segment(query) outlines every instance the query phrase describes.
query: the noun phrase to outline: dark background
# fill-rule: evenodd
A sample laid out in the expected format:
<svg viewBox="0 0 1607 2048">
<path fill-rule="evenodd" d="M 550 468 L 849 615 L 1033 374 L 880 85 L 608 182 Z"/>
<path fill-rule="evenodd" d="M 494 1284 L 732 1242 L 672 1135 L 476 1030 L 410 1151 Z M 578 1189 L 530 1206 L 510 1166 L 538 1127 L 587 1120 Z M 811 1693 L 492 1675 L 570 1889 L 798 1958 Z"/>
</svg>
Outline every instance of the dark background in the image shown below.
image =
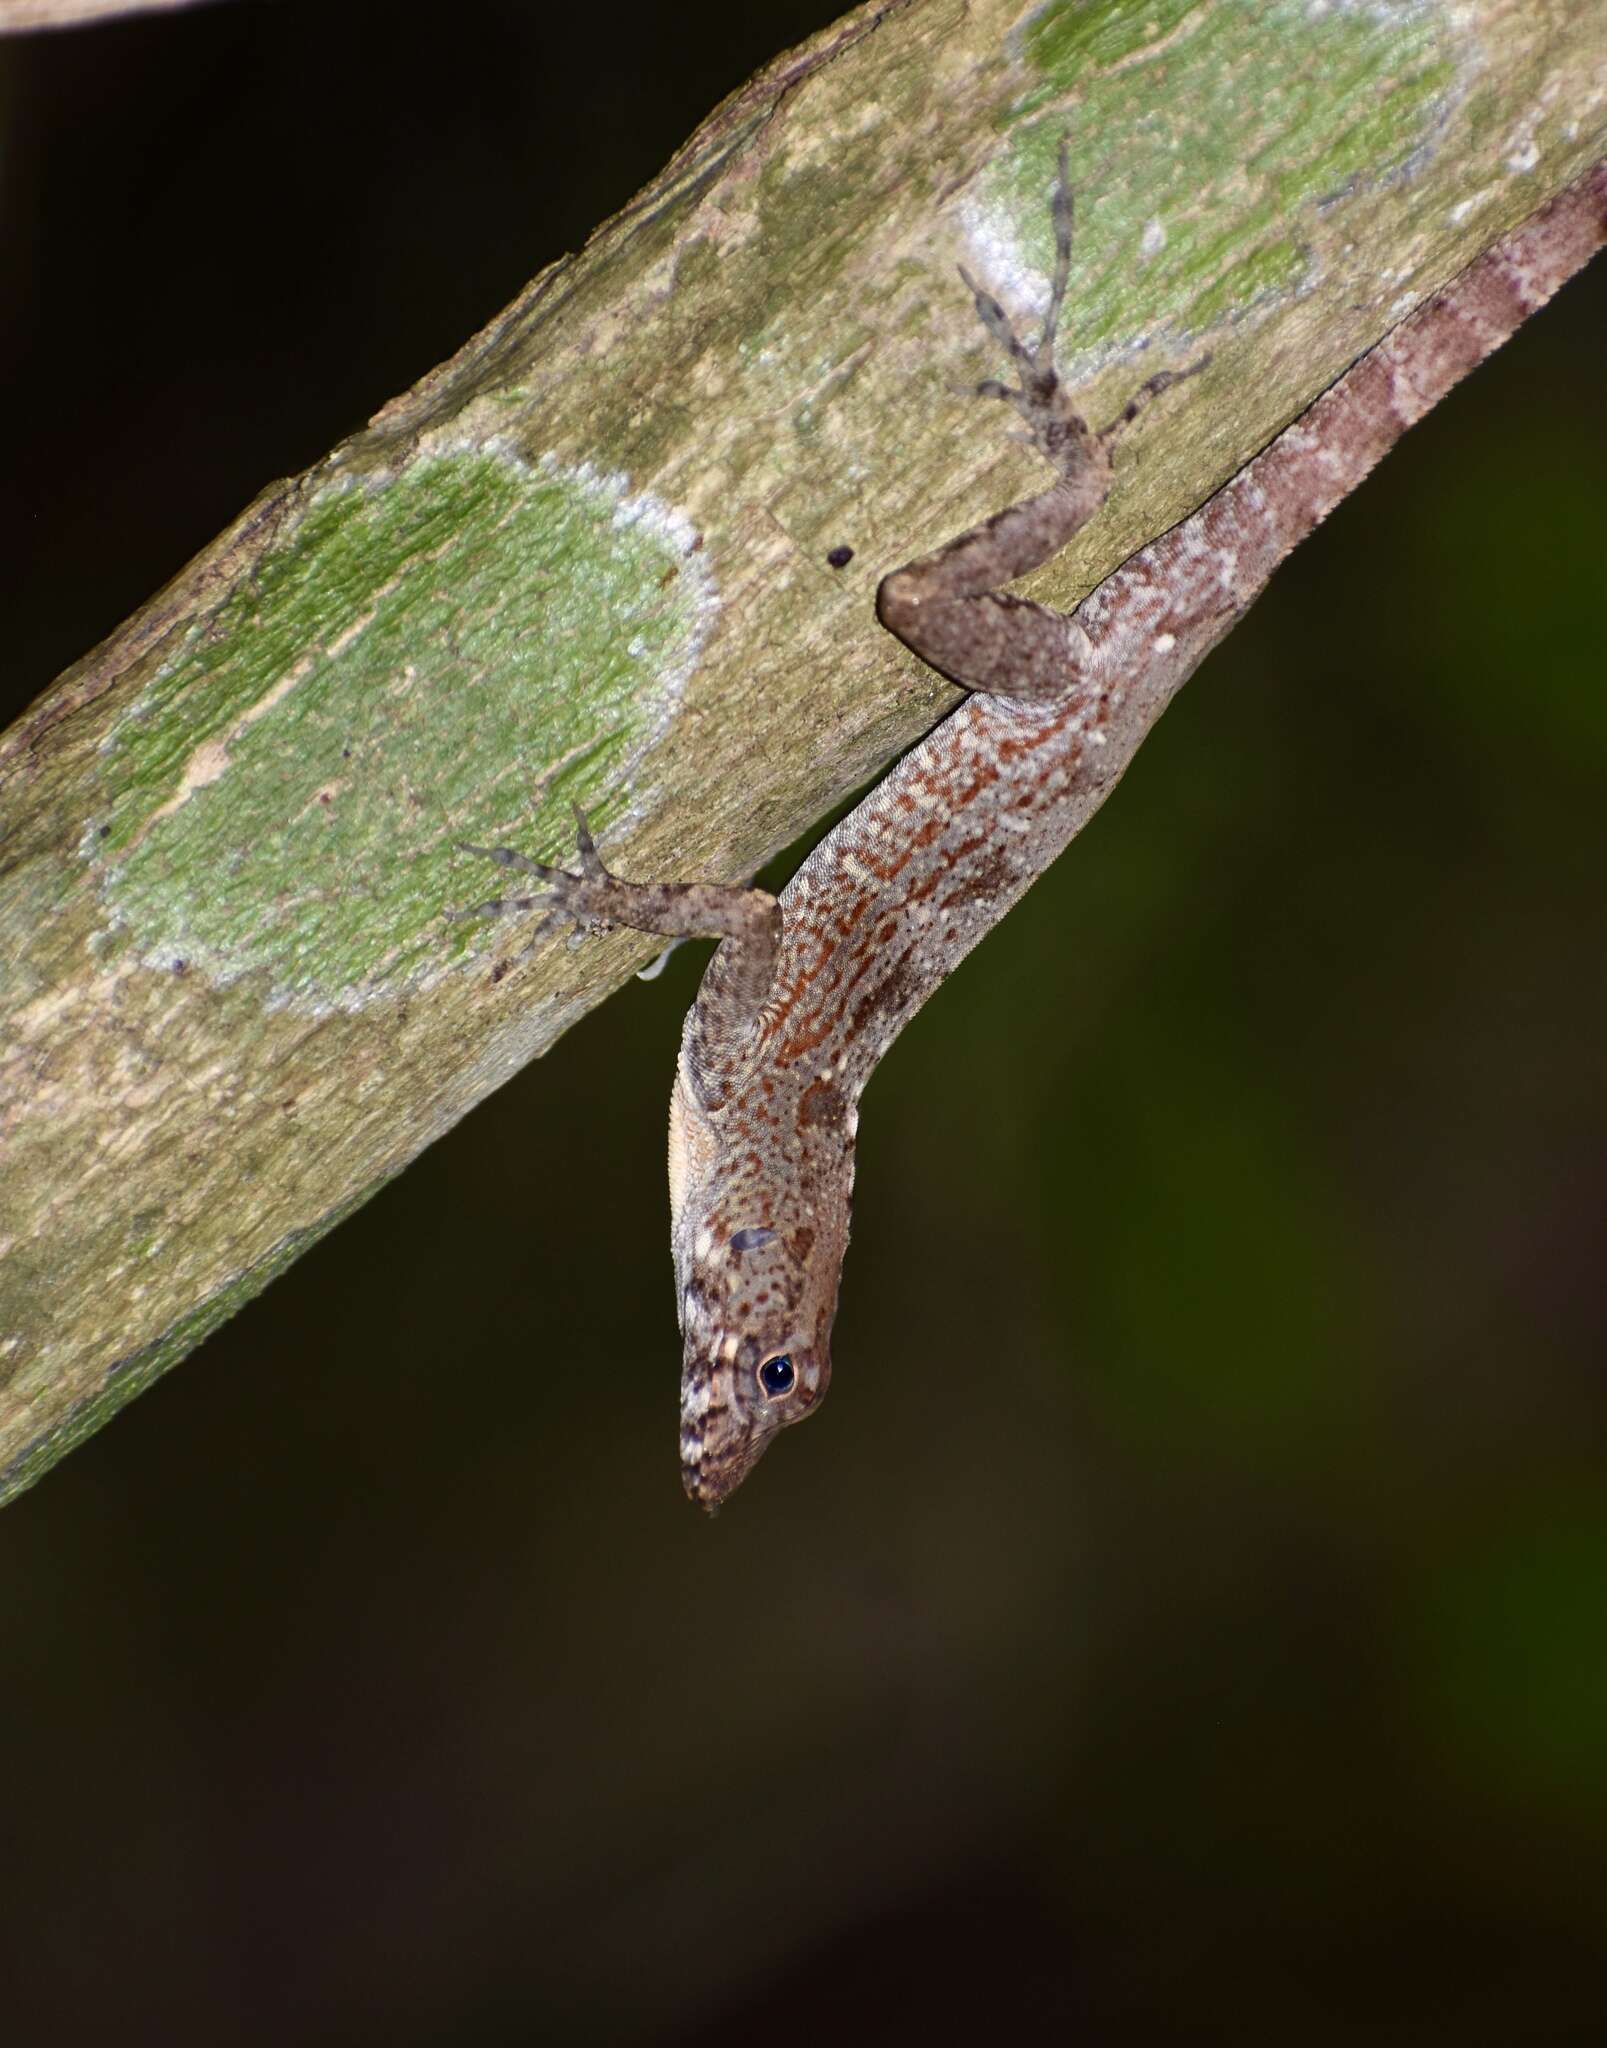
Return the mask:
<svg viewBox="0 0 1607 2048">
<path fill-rule="evenodd" d="M 1600 265 L 1435 414 L 1294 562 L 1165 723 L 1107 813 L 911 1029 L 869 1094 L 832 1402 L 712 1525 L 680 1498 L 661 1137 L 676 1034 L 700 959 L 607 1004 L 0 1520 L 0 2003 L 10 2037 L 225 2042 L 801 2041 L 875 2031 L 1157 2041 L 1576 2042 L 1607 2026 L 1607 1442 L 1602 891 L 1607 872 L 1607 715 L 1600 627 L 1607 267 Z M 241 4 L 0 46 L 5 684 L 17 708 L 149 594 L 271 477 L 300 469 L 424 371 L 645 182 L 715 102 L 831 8 L 454 6 L 421 28 L 398 7 Z"/>
</svg>

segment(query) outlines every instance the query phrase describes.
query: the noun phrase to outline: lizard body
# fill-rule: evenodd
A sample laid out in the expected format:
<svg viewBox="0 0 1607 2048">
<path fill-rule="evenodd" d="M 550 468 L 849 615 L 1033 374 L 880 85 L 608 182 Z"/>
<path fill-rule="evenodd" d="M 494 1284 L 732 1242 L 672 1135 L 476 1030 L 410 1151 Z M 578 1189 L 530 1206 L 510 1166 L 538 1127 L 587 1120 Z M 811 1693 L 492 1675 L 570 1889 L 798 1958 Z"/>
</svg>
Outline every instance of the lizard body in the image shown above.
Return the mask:
<svg viewBox="0 0 1607 2048">
<path fill-rule="evenodd" d="M 709 884 L 630 884 L 608 874 L 580 821 L 581 874 L 565 875 L 506 848 L 473 850 L 549 884 L 550 895 L 493 899 L 465 915 L 528 907 L 665 934 L 721 937 L 685 1026 L 671 1109 L 672 1243 L 683 1343 L 681 1451 L 687 1493 L 712 1511 L 737 1487 L 779 1429 L 814 1410 L 830 1382 L 830 1337 L 848 1232 L 859 1093 L 902 1027 L 1097 810 L 1172 697 L 1265 586 L 1278 564 L 1367 474 L 1401 434 L 1502 341 L 1607 239 L 1607 165 L 1599 165 L 1491 249 L 1357 361 L 1309 408 L 1191 515 L 1127 560 L 1069 615 L 1007 595 L 999 586 L 1050 559 L 1105 501 L 1115 440 L 1146 403 L 1190 370 L 1154 377 L 1109 427 L 1095 433 L 1079 416 L 1054 371 L 1053 340 L 1069 267 L 1071 203 L 1063 169 L 1053 200 L 1058 258 L 1048 321 L 1036 345 L 1025 345 L 996 301 L 973 285 L 979 316 L 1011 358 L 1021 383 L 978 387 L 1013 404 L 1058 475 L 1054 485 L 882 581 L 879 616 L 915 652 L 973 693 L 819 843 L 781 894 Z"/>
</svg>

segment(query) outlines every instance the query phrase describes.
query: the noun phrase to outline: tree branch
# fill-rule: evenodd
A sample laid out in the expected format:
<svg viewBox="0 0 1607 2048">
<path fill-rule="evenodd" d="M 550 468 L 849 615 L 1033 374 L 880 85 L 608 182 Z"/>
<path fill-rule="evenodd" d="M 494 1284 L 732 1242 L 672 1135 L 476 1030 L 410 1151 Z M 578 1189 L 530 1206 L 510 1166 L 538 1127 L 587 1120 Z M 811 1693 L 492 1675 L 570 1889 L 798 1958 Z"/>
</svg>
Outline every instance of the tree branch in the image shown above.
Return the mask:
<svg viewBox="0 0 1607 2048">
<path fill-rule="evenodd" d="M 566 861 L 577 800 L 625 877 L 745 877 L 945 712 L 955 699 L 873 627 L 875 579 L 1042 479 L 958 387 L 994 369 L 953 266 L 962 260 L 1013 305 L 1041 295 L 1050 262 L 1046 200 L 1058 138 L 1069 127 L 1080 220 L 1062 365 L 1103 419 L 1147 370 L 1212 349 L 1212 368 L 1134 439 L 1107 510 L 1031 591 L 1068 604 L 1211 492 L 1407 312 L 1607 150 L 1600 21 L 1558 1 L 1484 0 L 1457 11 L 1163 4 L 1143 9 L 913 1 L 863 8 L 735 93 L 641 197 L 428 378 L 304 476 L 274 486 L 120 632 L 66 674 L 0 743 L 0 1018 L 0 1498 L 29 1482 L 650 956 L 651 943 L 622 932 L 516 959 L 522 934 L 443 921 L 485 888 L 457 841 L 508 842 Z"/>
<path fill-rule="evenodd" d="M 195 0 L 0 0 L 0 34 L 51 28 L 83 26 L 130 15 L 160 11 L 195 4 Z"/>
</svg>

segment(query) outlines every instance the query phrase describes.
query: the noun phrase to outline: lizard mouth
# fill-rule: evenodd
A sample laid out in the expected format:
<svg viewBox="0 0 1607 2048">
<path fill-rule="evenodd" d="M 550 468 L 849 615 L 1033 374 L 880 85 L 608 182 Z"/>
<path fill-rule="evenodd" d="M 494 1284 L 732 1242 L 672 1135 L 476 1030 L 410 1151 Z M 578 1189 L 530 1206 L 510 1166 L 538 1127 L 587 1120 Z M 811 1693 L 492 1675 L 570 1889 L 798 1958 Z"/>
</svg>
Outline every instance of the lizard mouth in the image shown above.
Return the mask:
<svg viewBox="0 0 1607 2048">
<path fill-rule="evenodd" d="M 768 1446 L 770 1435 L 741 1428 L 723 1430 L 718 1434 L 692 1433 L 682 1427 L 682 1484 L 689 1499 L 711 1515 L 736 1491 Z"/>
</svg>

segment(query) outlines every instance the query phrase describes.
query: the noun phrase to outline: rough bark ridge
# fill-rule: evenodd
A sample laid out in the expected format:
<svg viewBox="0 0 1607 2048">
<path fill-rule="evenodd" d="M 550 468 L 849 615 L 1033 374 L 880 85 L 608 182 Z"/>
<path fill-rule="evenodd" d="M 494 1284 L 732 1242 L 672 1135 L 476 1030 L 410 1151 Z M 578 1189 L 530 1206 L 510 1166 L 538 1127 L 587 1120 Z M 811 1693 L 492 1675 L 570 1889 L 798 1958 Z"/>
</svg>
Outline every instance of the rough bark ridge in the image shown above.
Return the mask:
<svg viewBox="0 0 1607 2048">
<path fill-rule="evenodd" d="M 1034 471 L 953 389 L 992 368 L 952 269 L 958 258 L 1019 307 L 1044 290 L 1053 152 L 1069 126 L 1081 217 L 1063 366 L 1101 418 L 1147 368 L 1214 356 L 1078 543 L 1030 588 L 1066 604 L 1203 500 L 1387 329 L 1607 151 L 1607 46 L 1600 9 L 1486 0 L 1448 14 L 1427 6 L 1018 4 L 867 6 L 733 95 L 641 198 L 438 370 L 305 476 L 274 486 L 120 633 L 75 668 L 0 743 L 0 1145 L 0 1494 L 25 1485 L 640 963 L 652 945 L 622 933 L 500 971 L 522 938 L 441 921 L 482 889 L 457 840 L 515 841 L 549 861 L 569 852 L 571 798 L 584 803 L 619 873 L 743 876 L 953 703 L 874 627 L 870 598 L 878 573 L 1019 495 Z"/>
</svg>

